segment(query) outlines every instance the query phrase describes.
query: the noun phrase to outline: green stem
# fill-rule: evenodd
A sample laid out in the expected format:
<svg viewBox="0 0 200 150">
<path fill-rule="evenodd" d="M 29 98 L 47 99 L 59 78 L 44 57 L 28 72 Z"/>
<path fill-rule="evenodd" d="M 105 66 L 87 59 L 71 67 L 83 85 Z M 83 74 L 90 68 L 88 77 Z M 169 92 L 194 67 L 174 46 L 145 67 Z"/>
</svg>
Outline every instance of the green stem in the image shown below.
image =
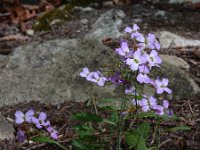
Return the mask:
<svg viewBox="0 0 200 150">
<path fill-rule="evenodd" d="M 121 104 L 121 109 L 119 113 L 118 112 L 119 119 L 118 123 L 118 127 L 117 142 L 117 150 L 121 150 L 121 145 L 122 135 L 124 127 L 124 121 L 123 114 L 120 113 L 124 110 L 125 105 L 125 101 L 124 97 L 121 101 L 121 102 L 120 106 Z"/>
<path fill-rule="evenodd" d="M 158 136 L 156 137 L 158 137 L 157 141 L 158 139 L 157 145 L 158 150 L 159 149 L 160 141 L 160 128 L 161 130 L 160 125 L 160 118 L 158 116 L 157 119 L 156 124 L 158 132 Z"/>
</svg>

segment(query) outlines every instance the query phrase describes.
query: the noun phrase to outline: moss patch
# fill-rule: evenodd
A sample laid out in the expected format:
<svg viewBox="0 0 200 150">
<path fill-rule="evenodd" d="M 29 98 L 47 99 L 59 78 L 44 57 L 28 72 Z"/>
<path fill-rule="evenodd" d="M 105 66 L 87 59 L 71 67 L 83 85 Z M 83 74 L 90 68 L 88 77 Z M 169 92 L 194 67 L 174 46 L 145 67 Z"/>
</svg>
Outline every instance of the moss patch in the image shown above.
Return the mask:
<svg viewBox="0 0 200 150">
<path fill-rule="evenodd" d="M 36 31 L 45 31 L 51 29 L 51 25 L 55 23 L 61 23 L 65 20 L 70 19 L 70 17 L 69 13 L 63 10 L 56 8 L 50 11 L 45 13 L 37 19 L 36 23 L 33 25 L 33 29 Z"/>
</svg>

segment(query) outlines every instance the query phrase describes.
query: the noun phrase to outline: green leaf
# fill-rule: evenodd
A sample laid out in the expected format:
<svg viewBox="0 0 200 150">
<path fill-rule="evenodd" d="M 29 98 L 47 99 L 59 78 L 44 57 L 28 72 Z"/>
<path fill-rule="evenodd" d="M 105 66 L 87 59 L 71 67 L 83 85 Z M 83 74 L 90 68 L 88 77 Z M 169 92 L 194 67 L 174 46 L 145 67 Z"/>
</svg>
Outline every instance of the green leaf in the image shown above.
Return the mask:
<svg viewBox="0 0 200 150">
<path fill-rule="evenodd" d="M 128 144 L 130 149 L 135 148 L 133 149 L 140 150 L 146 150 L 148 149 L 146 145 L 146 141 L 147 141 L 150 129 L 150 127 L 149 123 L 142 123 L 142 124 L 138 126 L 138 128 L 130 132 L 127 132 L 126 136 L 126 140 Z"/>
<path fill-rule="evenodd" d="M 173 132 L 180 131 L 191 130 L 191 128 L 187 126 L 177 126 L 179 127 L 175 127 L 164 130 L 167 131 Z"/>
<path fill-rule="evenodd" d="M 35 142 L 39 142 L 46 143 L 54 144 L 65 150 L 68 150 L 66 148 L 56 141 L 53 140 L 48 137 L 42 136 L 36 136 L 38 137 L 34 137 L 29 140 L 31 140 Z"/>
<path fill-rule="evenodd" d="M 72 119 L 76 120 L 80 120 L 86 122 L 93 122 L 97 123 L 98 122 L 102 122 L 103 120 L 104 119 L 100 116 L 95 114 L 82 112 L 80 113 L 76 113 L 76 114 L 72 116 Z"/>
<path fill-rule="evenodd" d="M 110 118 L 109 116 L 108 120 L 115 123 L 116 125 L 119 121 L 119 117 L 117 112 L 112 112 Z"/>
<path fill-rule="evenodd" d="M 150 127 L 149 123 L 144 123 L 146 122 L 143 123 L 140 125 L 139 126 L 137 129 L 137 131 L 146 141 L 148 139 L 149 131 L 150 131 Z"/>
<path fill-rule="evenodd" d="M 87 150 L 87 147 L 84 142 L 78 139 L 73 140 L 71 142 L 72 146 L 79 150 Z"/>
<path fill-rule="evenodd" d="M 132 132 L 134 133 L 129 134 L 126 136 L 126 140 L 128 144 L 130 149 L 134 149 L 133 148 L 136 150 L 148 150 L 148 148 L 146 146 L 146 142 L 144 138 L 138 133 L 136 132 Z"/>
<path fill-rule="evenodd" d="M 98 144 L 96 140 L 92 139 L 93 141 L 86 142 L 85 139 L 85 138 L 83 139 L 75 139 L 71 140 L 71 144 L 73 147 L 73 149 L 78 150 L 96 150 L 94 149 L 100 150 L 104 150 L 102 146 Z"/>
<path fill-rule="evenodd" d="M 110 98 L 104 98 L 106 99 L 101 99 L 100 102 L 103 103 L 108 103 L 116 101 L 116 99 Z"/>
<path fill-rule="evenodd" d="M 79 126 L 75 126 L 75 130 L 79 135 L 81 138 L 92 135 L 93 128 L 91 128 L 85 125 L 77 125 Z"/>
<path fill-rule="evenodd" d="M 165 114 L 161 116 L 160 116 L 156 114 L 154 113 L 156 112 L 151 111 L 147 112 L 142 112 L 137 115 L 126 116 L 128 117 L 126 119 L 138 117 L 139 118 L 156 118 L 154 119 L 158 118 L 166 120 L 177 120 L 178 118 L 175 114 L 171 117 L 169 117 L 169 116 Z"/>
<path fill-rule="evenodd" d="M 98 106 L 101 108 L 105 110 L 115 111 L 120 110 L 121 110 L 121 107 L 119 106 Z"/>
<path fill-rule="evenodd" d="M 118 125 L 114 122 L 107 119 L 104 119 L 103 122 L 116 126 Z"/>
</svg>

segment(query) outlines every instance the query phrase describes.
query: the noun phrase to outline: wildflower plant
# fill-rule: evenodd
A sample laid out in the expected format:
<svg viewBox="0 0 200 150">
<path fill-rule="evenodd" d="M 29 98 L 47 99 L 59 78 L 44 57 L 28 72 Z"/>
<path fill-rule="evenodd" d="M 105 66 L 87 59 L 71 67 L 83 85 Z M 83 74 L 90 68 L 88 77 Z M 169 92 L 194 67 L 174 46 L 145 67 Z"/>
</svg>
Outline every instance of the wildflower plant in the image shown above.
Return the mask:
<svg viewBox="0 0 200 150">
<path fill-rule="evenodd" d="M 58 139 L 58 131 L 52 127 L 49 120 L 47 120 L 47 116 L 45 112 L 36 112 L 32 109 L 29 109 L 26 113 L 22 113 L 24 112 L 18 110 L 18 111 L 15 112 L 15 122 L 18 126 L 18 130 L 16 133 L 16 139 L 20 142 L 24 142 L 25 140 L 29 140 L 37 142 L 44 142 L 54 144 L 58 146 L 63 149 L 67 149 L 58 143 L 59 142 L 54 141 Z M 39 136 L 35 136 L 31 138 L 30 137 L 36 133 L 37 134 L 39 134 Z M 49 136 L 51 137 L 49 139 L 48 135 Z M 47 134 L 48 136 L 46 136 Z"/>
<path fill-rule="evenodd" d="M 96 84 L 99 86 L 105 86 L 109 84 L 113 84 L 117 86 L 122 85 L 124 88 L 124 96 L 121 100 L 120 109 L 118 109 L 118 118 L 119 118 L 117 126 L 118 130 L 117 145 L 117 150 L 121 149 L 121 142 L 124 131 L 124 123 L 127 118 L 131 118 L 131 116 L 138 117 L 140 113 L 152 113 L 156 116 L 160 117 L 168 115 L 172 115 L 172 111 L 168 109 L 169 107 L 169 101 L 165 99 L 161 99 L 167 94 L 171 94 L 172 90 L 168 87 L 169 81 L 167 78 L 163 78 L 157 77 L 153 74 L 152 70 L 156 68 L 160 68 L 162 60 L 158 53 L 160 49 L 160 44 L 155 37 L 154 33 L 150 33 L 146 36 L 139 32 L 139 28 L 137 24 L 134 24 L 133 27 L 126 27 L 123 31 L 127 34 L 127 38 L 120 41 L 120 46 L 114 49 L 114 52 L 116 56 L 118 61 L 115 61 L 115 69 L 112 74 L 106 72 L 102 73 L 99 70 L 95 71 L 91 71 L 86 67 L 80 72 L 80 76 L 84 78 L 88 81 Z M 126 141 L 130 147 L 129 148 L 141 149 L 137 145 L 139 144 L 134 144 L 134 138 L 140 133 L 136 133 L 134 137 L 128 133 L 126 135 Z M 145 86 L 153 88 L 155 92 L 150 96 L 144 93 L 143 90 Z M 140 127 L 138 124 L 138 128 L 144 127 L 147 129 L 150 127 L 146 124 L 142 124 Z M 130 110 L 134 107 L 134 111 Z M 147 137 L 143 137 L 143 138 L 147 140 Z M 133 112 L 137 115 L 132 115 Z M 145 149 L 144 146 L 142 149 Z"/>
</svg>

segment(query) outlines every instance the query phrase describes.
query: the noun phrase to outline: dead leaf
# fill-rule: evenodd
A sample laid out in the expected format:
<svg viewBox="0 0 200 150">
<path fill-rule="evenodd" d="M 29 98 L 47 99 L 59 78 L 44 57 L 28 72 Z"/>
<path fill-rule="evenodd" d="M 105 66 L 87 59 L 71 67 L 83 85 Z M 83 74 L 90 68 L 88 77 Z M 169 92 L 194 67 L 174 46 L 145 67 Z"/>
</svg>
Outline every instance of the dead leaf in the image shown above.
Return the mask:
<svg viewBox="0 0 200 150">
<path fill-rule="evenodd" d="M 0 42 L 5 41 L 13 41 L 11 40 L 20 41 L 25 41 L 29 38 L 26 36 L 21 35 L 23 34 L 17 34 L 15 35 L 8 35 L 0 38 Z"/>
</svg>

